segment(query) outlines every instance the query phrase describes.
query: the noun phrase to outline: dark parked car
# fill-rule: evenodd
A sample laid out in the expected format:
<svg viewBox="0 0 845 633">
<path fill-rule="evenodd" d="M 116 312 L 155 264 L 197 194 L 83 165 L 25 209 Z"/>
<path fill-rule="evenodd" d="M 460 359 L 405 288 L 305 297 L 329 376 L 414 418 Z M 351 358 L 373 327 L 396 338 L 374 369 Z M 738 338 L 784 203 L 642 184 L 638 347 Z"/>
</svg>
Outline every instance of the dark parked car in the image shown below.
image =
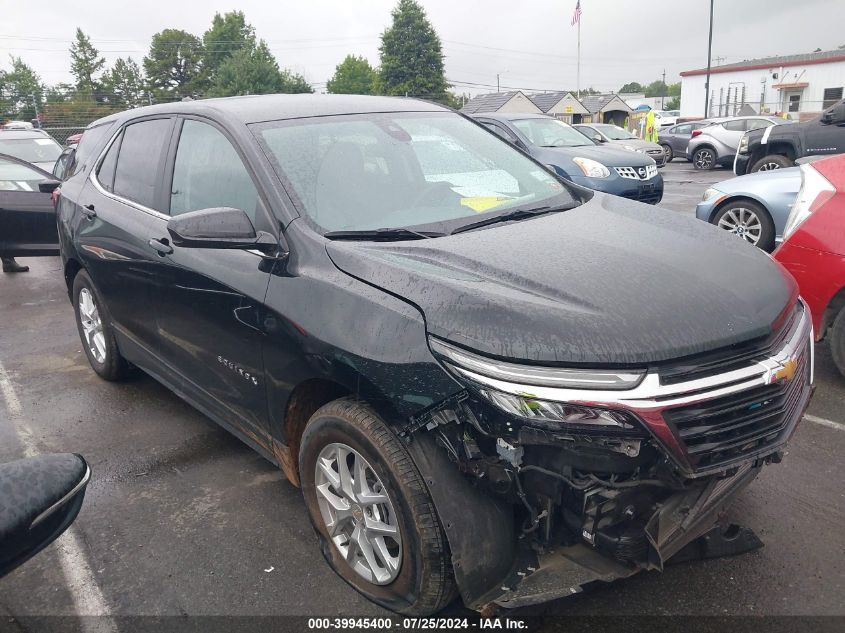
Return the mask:
<svg viewBox="0 0 845 633">
<path fill-rule="evenodd" d="M 769 129 L 751 131 L 742 136 L 734 163 L 734 171 L 736 175 L 794 166 L 796 160 L 803 157 L 833 155 L 845 152 L 845 98 L 827 109 L 823 113 L 813 120 L 786 126 L 779 126 Z"/>
<path fill-rule="evenodd" d="M 576 124 L 572 126 L 590 139 L 600 144 L 608 143 L 617 147 L 646 154 L 654 160 L 659 167 L 665 166 L 666 156 L 662 147 L 657 143 L 639 138 L 626 129 L 613 124 L 591 123 L 589 124 Z"/>
<path fill-rule="evenodd" d="M 660 202 L 663 194 L 663 180 L 653 159 L 644 154 L 608 146 L 601 146 L 573 127 L 545 115 L 525 114 L 484 114 L 473 115 L 476 120 L 499 136 L 554 170 L 556 174 L 572 182 L 592 189 L 653 204 Z"/>
<path fill-rule="evenodd" d="M 657 568 L 702 534 L 720 548 L 742 539 L 719 541 L 717 524 L 727 504 L 770 462 L 779 461 L 811 395 L 810 319 L 793 282 L 765 254 L 702 222 L 571 184 L 465 117 L 435 104 L 407 99 L 334 95 L 273 95 L 173 103 L 140 108 L 99 120 L 82 137 L 78 170 L 63 183 L 58 216 L 64 273 L 85 352 L 94 371 L 106 380 L 120 379 L 132 364 L 148 372 L 280 467 L 301 490 L 324 555 L 337 574 L 369 599 L 397 612 L 426 615 L 444 607 L 458 592 L 469 607 L 520 606 L 570 594 L 583 584 Z"/>
<path fill-rule="evenodd" d="M 23 160 L 0 154 L 0 256 L 9 257 L 58 255 L 58 242 L 55 211 L 51 195 L 58 184 L 53 175 Z"/>
<path fill-rule="evenodd" d="M 0 130 L 0 154 L 9 155 L 33 164 L 41 169 L 47 171 L 51 170 L 62 151 L 62 146 L 43 130 L 33 129 L 25 130 Z"/>
<path fill-rule="evenodd" d="M 709 125 L 708 121 L 694 121 L 675 125 L 659 131 L 659 144 L 663 147 L 667 163 L 678 157 L 690 160 L 687 149 L 693 131 Z"/>
</svg>

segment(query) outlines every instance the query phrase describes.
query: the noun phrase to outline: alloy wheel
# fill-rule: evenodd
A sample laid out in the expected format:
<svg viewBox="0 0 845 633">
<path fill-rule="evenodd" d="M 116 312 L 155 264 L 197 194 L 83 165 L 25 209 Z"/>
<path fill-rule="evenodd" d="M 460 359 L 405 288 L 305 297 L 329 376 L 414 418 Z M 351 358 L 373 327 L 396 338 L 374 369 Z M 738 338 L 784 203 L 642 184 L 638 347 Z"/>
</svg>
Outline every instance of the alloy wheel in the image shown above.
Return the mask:
<svg viewBox="0 0 845 633">
<path fill-rule="evenodd" d="M 78 305 L 80 320 L 86 344 L 93 358 L 99 363 L 104 363 L 106 358 L 106 348 L 105 339 L 102 322 L 98 307 L 92 292 L 88 288 L 84 288 L 79 292 L 78 301 Z"/>
<path fill-rule="evenodd" d="M 402 561 L 402 540 L 397 515 L 386 489 L 368 461 L 354 449 L 342 443 L 332 443 L 323 448 L 318 457 L 315 469 L 315 483 L 319 508 L 330 538 L 353 570 L 369 582 L 378 585 L 387 585 L 399 575 Z"/>
<path fill-rule="evenodd" d="M 702 169 L 709 169 L 713 166 L 714 157 L 712 151 L 705 149 L 695 152 L 694 163 L 695 167 Z"/>
<path fill-rule="evenodd" d="M 778 163 L 774 162 L 766 162 L 759 167 L 758 171 L 768 171 L 782 168 Z"/>
<path fill-rule="evenodd" d="M 760 239 L 762 232 L 762 225 L 760 220 L 757 215 L 753 210 L 742 207 L 737 207 L 727 211 L 718 222 L 718 227 L 735 234 L 756 246 Z"/>
</svg>

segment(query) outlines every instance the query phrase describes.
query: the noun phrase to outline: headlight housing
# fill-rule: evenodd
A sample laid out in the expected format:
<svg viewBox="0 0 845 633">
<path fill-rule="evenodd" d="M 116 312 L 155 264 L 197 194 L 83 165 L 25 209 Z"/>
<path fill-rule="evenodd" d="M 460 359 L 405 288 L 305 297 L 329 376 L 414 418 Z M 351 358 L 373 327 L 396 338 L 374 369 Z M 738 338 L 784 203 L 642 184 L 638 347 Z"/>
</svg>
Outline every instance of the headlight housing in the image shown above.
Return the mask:
<svg viewBox="0 0 845 633">
<path fill-rule="evenodd" d="M 576 157 L 572 160 L 581 170 L 585 176 L 595 178 L 605 178 L 609 176 L 610 172 L 608 168 L 595 160 L 583 157 Z"/>
<path fill-rule="evenodd" d="M 562 401 L 538 399 L 531 391 L 537 387 L 546 387 L 577 390 L 625 390 L 635 388 L 645 376 L 645 370 L 600 370 L 530 366 L 494 360 L 462 349 L 434 338 L 429 338 L 431 349 L 460 381 L 468 381 L 476 392 L 501 411 L 528 421 L 533 425 L 557 428 L 574 425 L 580 428 L 628 430 L 635 428 L 630 415 L 624 412 Z"/>
<path fill-rule="evenodd" d="M 720 196 L 725 195 L 720 190 L 713 188 L 709 188 L 705 190 L 705 191 L 702 197 L 702 201 L 705 202 L 711 200 Z"/>
<path fill-rule="evenodd" d="M 785 242 L 811 214 L 825 204 L 836 192 L 835 187 L 820 173 L 809 164 L 800 165 L 802 184 L 797 196 L 796 201 L 792 207 L 786 223 L 783 236 Z"/>
</svg>

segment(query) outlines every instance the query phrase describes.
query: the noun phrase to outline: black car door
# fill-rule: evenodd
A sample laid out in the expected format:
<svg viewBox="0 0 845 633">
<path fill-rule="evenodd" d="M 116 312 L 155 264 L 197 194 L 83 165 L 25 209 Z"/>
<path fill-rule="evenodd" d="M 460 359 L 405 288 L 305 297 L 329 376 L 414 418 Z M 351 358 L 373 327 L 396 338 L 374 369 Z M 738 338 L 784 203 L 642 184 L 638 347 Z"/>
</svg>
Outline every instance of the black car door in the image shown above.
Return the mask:
<svg viewBox="0 0 845 633">
<path fill-rule="evenodd" d="M 158 298 L 157 320 L 163 360 L 177 370 L 184 380 L 184 386 L 207 412 L 252 444 L 269 451 L 266 396 L 262 355 L 263 304 L 269 282 L 269 273 L 260 252 L 230 249 L 190 248 L 172 245 L 172 251 L 160 257 L 162 288 Z M 171 149 L 166 182 L 170 181 L 169 214 L 174 216 L 206 208 L 231 207 L 241 209 L 249 215 L 256 229 L 275 232 L 256 183 L 235 145 L 221 127 L 207 120 L 187 117 L 177 131 L 178 143 Z M 168 233 L 164 229 L 158 237 L 164 242 L 168 240 Z"/>
<path fill-rule="evenodd" d="M 0 253 L 4 256 L 42 256 L 58 254 L 58 239 L 55 212 L 50 193 L 41 193 L 38 185 L 43 181 L 53 179 L 52 175 L 27 162 L 5 155 L 0 155 Z"/>
<path fill-rule="evenodd" d="M 164 234 L 167 218 L 160 210 L 162 174 L 175 120 L 172 116 L 134 120 L 116 132 L 92 170 L 91 176 L 75 197 L 77 224 L 74 230 L 78 253 L 105 303 L 118 334 L 124 356 L 147 369 L 155 369 L 152 361 L 158 350 L 158 337 L 152 299 L 159 290 L 162 259 L 151 240 Z"/>
</svg>

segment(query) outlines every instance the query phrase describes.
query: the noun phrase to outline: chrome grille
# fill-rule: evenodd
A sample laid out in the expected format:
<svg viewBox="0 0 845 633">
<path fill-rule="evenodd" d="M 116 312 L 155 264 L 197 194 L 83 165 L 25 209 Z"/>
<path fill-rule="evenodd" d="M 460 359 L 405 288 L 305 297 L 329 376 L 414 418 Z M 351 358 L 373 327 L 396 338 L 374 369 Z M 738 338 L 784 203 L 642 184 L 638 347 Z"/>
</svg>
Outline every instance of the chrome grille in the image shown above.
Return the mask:
<svg viewBox="0 0 845 633">
<path fill-rule="evenodd" d="M 648 165 L 643 167 L 615 167 L 616 172 L 623 178 L 635 180 L 648 180 L 657 175 L 657 165 Z"/>
</svg>

